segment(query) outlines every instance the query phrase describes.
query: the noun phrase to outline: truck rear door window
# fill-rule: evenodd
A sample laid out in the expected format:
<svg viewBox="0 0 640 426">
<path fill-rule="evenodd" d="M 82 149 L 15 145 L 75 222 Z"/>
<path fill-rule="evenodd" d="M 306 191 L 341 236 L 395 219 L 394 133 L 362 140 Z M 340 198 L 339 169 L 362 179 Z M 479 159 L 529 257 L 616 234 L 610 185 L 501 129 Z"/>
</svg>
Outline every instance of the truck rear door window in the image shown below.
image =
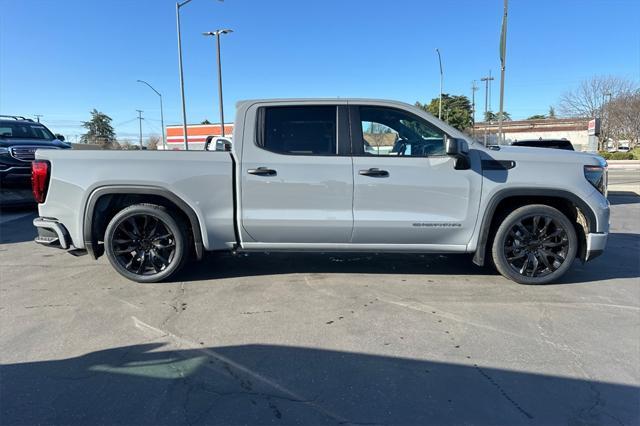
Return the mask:
<svg viewBox="0 0 640 426">
<path fill-rule="evenodd" d="M 260 147 L 276 153 L 294 155 L 337 155 L 337 106 L 293 106 L 291 107 L 264 107 L 259 111 L 258 134 L 257 142 Z"/>
</svg>

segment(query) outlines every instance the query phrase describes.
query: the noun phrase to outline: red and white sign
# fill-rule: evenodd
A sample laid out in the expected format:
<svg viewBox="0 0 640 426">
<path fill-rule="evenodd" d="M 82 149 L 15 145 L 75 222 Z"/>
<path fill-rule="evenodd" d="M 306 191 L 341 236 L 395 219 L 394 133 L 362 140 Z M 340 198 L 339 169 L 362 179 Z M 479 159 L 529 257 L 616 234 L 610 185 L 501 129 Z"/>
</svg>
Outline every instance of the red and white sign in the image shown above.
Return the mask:
<svg viewBox="0 0 640 426">
<path fill-rule="evenodd" d="M 187 138 L 189 149 L 195 149 L 193 150 L 204 149 L 205 142 L 211 137 L 221 136 L 221 124 L 207 124 L 205 125 L 187 125 Z M 183 125 L 172 125 L 166 127 L 167 149 L 170 150 L 179 150 L 184 149 Z M 234 126 L 232 122 L 231 124 L 225 124 L 225 136 L 230 137 L 232 136 Z"/>
</svg>

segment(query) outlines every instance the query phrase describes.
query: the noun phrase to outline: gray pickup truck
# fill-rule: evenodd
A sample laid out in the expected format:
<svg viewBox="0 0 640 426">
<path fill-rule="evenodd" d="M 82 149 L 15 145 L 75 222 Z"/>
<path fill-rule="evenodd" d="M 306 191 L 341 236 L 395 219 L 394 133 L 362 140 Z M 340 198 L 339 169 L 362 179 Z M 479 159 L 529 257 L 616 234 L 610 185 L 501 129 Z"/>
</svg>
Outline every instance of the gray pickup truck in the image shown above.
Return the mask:
<svg viewBox="0 0 640 426">
<path fill-rule="evenodd" d="M 33 221 L 38 230 L 36 242 L 99 258 L 105 252 L 115 271 L 136 282 L 155 282 L 168 279 L 182 267 L 189 256 L 201 259 L 204 251 L 262 251 L 473 253 L 473 262 L 481 266 L 490 260 L 502 275 L 521 284 L 542 284 L 556 280 L 568 270 L 576 257 L 588 262 L 605 250 L 609 227 L 609 204 L 606 197 L 607 165 L 602 158 L 592 154 L 524 147 L 484 147 L 431 115 L 408 104 L 391 101 L 352 99 L 326 100 L 255 100 L 238 102 L 231 151 L 37 151 L 32 180 L 40 217 Z"/>
</svg>

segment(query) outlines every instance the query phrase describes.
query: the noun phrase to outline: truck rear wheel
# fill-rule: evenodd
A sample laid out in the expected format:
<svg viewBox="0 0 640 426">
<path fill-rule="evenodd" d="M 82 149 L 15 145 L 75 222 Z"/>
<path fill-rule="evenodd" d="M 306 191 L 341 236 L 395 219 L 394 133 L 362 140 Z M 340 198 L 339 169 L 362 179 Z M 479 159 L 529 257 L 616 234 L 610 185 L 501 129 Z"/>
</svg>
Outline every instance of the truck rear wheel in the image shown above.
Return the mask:
<svg viewBox="0 0 640 426">
<path fill-rule="evenodd" d="M 507 215 L 496 232 L 492 247 L 492 259 L 497 269 L 504 277 L 522 284 L 544 284 L 557 280 L 569 269 L 576 256 L 578 242 L 576 232 L 572 223 L 563 213 L 556 209 L 545 205 L 529 205 L 517 209 Z"/>
<path fill-rule="evenodd" d="M 110 262 L 116 271 L 126 278 L 141 283 L 150 283 L 165 280 L 181 269 L 188 255 L 186 227 L 181 220 L 164 207 L 150 204 L 136 204 L 119 211 L 108 224 L 104 237 L 105 251 Z"/>
</svg>

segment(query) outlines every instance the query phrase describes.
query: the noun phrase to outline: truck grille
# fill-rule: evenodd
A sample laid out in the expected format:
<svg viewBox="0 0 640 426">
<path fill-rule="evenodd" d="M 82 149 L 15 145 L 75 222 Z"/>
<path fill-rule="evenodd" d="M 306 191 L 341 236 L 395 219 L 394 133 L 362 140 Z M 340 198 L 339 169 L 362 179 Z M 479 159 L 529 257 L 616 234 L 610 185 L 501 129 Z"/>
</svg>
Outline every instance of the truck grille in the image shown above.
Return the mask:
<svg viewBox="0 0 640 426">
<path fill-rule="evenodd" d="M 35 153 L 37 149 L 57 149 L 52 147 L 27 146 L 22 146 L 20 147 L 15 147 L 11 148 L 11 155 L 15 158 L 22 161 L 29 162 L 35 160 Z"/>
</svg>

